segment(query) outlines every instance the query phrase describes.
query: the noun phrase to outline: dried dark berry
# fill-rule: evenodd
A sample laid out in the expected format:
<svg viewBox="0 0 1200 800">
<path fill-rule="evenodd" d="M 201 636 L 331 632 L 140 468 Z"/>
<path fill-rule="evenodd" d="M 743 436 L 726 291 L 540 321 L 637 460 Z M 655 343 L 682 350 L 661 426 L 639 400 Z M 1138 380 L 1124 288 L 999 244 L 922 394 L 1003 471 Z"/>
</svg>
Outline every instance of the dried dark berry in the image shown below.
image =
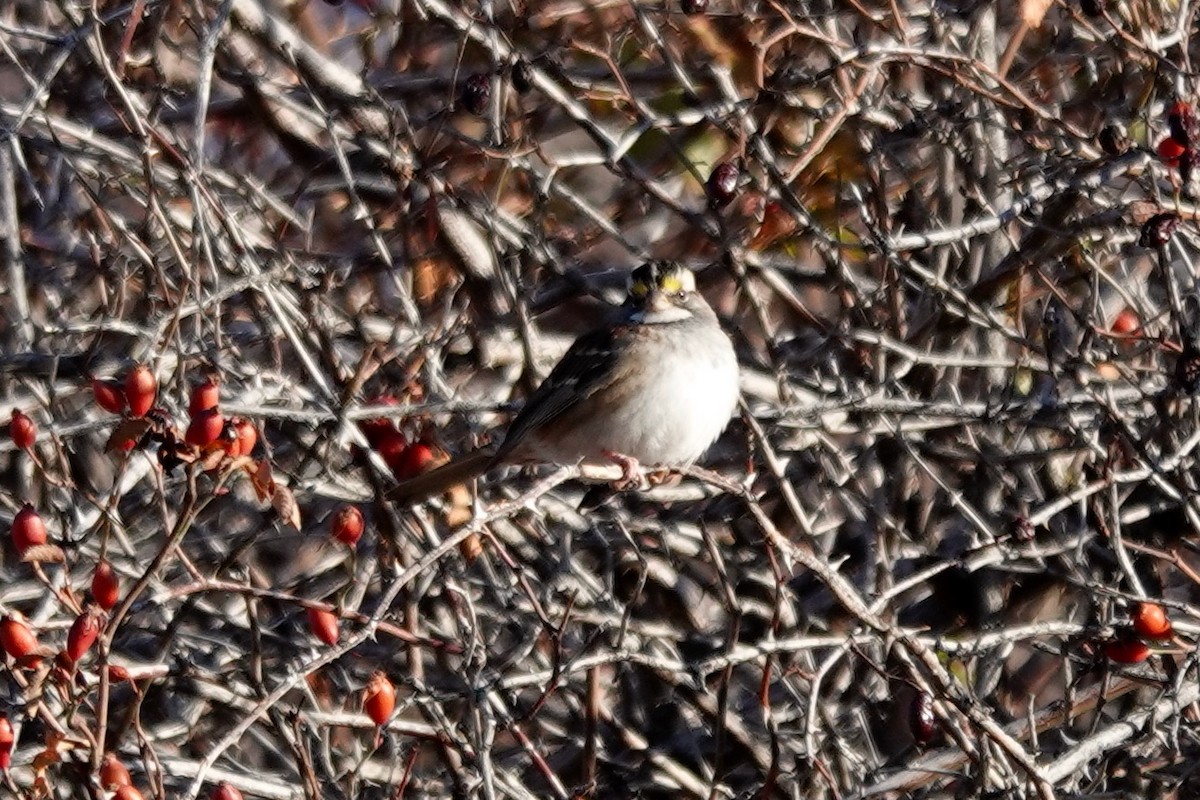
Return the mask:
<svg viewBox="0 0 1200 800">
<path fill-rule="evenodd" d="M 491 78 L 486 74 L 478 73 L 469 77 L 463 85 L 461 96 L 462 105 L 469 112 L 477 116 L 481 116 L 486 112 L 491 94 Z"/>
<path fill-rule="evenodd" d="M 913 699 L 909 711 L 909 723 L 910 731 L 915 741 L 920 745 L 928 744 L 934 737 L 937 727 L 937 721 L 933 709 L 932 699 L 929 694 L 918 690 Z"/>
<path fill-rule="evenodd" d="M 1164 212 L 1153 216 L 1143 224 L 1138 243 L 1141 247 L 1154 248 L 1165 246 L 1169 242 L 1180 223 L 1180 216 L 1172 212 Z"/>
<path fill-rule="evenodd" d="M 1027 542 L 1033 541 L 1036 535 L 1034 527 L 1030 519 L 1026 516 L 1020 515 L 1013 520 L 1012 527 L 1012 534 L 1018 541 Z"/>
<path fill-rule="evenodd" d="M 705 13 L 707 11 L 709 4 L 708 0 L 681 0 L 681 8 L 684 13 L 690 15 L 697 15 Z"/>
<path fill-rule="evenodd" d="M 1093 17 L 1098 17 L 1104 12 L 1104 0 L 1080 0 L 1080 9 L 1087 15 Z"/>
<path fill-rule="evenodd" d="M 511 81 L 514 88 L 517 92 L 523 94 L 528 92 L 533 88 L 529 65 L 525 60 L 519 59 L 513 64 L 511 72 Z"/>
<path fill-rule="evenodd" d="M 1098 134 L 1098 144 L 1105 153 L 1112 156 L 1121 156 L 1131 148 L 1131 141 L 1116 125 L 1106 125 Z"/>
<path fill-rule="evenodd" d="M 1185 393 L 1193 395 L 1200 394 L 1200 351 L 1192 346 L 1186 346 L 1176 362 L 1175 378 L 1178 388 Z"/>
<path fill-rule="evenodd" d="M 737 192 L 741 172 L 733 162 L 723 162 L 715 167 L 707 180 L 706 187 L 710 200 L 718 207 L 724 206 L 733 200 Z"/>
</svg>

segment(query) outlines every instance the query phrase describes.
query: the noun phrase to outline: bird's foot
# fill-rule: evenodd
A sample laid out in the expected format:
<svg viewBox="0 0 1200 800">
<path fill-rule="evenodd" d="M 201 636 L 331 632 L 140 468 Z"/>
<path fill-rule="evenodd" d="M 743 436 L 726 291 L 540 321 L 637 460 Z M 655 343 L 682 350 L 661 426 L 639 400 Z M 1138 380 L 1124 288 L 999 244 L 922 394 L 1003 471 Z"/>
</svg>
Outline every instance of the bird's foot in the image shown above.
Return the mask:
<svg viewBox="0 0 1200 800">
<path fill-rule="evenodd" d="M 637 459 L 617 452 L 605 450 L 603 454 L 609 460 L 621 467 L 622 471 L 621 478 L 613 484 L 614 488 L 620 491 L 640 485 L 642 481 L 641 469 Z"/>
<path fill-rule="evenodd" d="M 667 467 L 659 467 L 648 472 L 646 476 L 647 481 L 651 487 L 655 487 L 669 484 L 674 485 L 680 482 L 681 476 L 675 471 Z"/>
</svg>

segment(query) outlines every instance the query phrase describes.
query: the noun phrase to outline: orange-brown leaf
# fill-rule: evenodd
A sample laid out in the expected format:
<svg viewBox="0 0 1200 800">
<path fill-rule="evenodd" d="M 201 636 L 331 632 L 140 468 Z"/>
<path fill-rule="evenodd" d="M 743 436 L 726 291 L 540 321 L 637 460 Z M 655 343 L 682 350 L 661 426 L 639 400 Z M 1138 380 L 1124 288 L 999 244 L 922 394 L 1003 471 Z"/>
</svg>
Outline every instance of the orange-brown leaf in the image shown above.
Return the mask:
<svg viewBox="0 0 1200 800">
<path fill-rule="evenodd" d="M 273 496 L 275 485 L 269 460 L 265 458 L 247 467 L 247 472 L 250 476 L 253 487 L 259 500 L 263 501 Z"/>
<path fill-rule="evenodd" d="M 151 427 L 152 422 L 144 417 L 123 419 L 113 430 L 106 444 L 106 451 L 122 451 L 127 449 L 127 443 L 132 442 L 136 444 Z"/>
</svg>

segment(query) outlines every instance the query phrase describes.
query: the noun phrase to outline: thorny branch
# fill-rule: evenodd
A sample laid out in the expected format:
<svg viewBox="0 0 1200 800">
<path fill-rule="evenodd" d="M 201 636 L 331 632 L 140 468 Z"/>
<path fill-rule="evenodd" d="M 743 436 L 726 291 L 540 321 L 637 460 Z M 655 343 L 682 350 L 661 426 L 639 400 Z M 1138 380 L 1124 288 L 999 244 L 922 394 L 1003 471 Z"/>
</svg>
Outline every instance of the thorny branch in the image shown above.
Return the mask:
<svg viewBox="0 0 1200 800">
<path fill-rule="evenodd" d="M 143 797 L 209 798 L 220 781 L 256 798 L 543 797 L 1195 797 L 1196 638 L 1200 633 L 1197 466 L 1200 329 L 1192 31 L 1200 8 L 1193 0 L 742 2 L 469 3 L 447 0 L 14 1 L 0 7 L 0 417 L 17 409 L 37 426 L 35 444 L 0 443 L 0 516 L 6 526 L 28 502 L 48 526 L 49 542 L 23 555 L 10 535 L 0 570 L 0 709 L 14 736 L 5 789 L 19 798 L 110 798 L 102 764 L 123 763 Z M 743 411 L 702 462 L 662 485 L 595 498 L 613 469 L 502 470 L 413 507 L 384 500 L 395 479 L 491 440 L 573 338 L 619 297 L 628 268 L 649 256 L 686 262 L 734 338 L 742 366 Z M 220 414 L 248 422 L 258 441 L 252 455 L 182 446 L 191 391 L 211 374 L 220 379 Z M 102 410 L 91 381 L 125 376 L 140 361 L 159 381 L 152 424 Z M 61 655 L 96 598 L 90 582 L 102 558 L 121 582 L 97 642 L 74 664 Z M 378 670 L 396 687 L 395 712 L 379 727 L 363 711 L 362 690 Z M 363 511 L 366 531 L 352 548 L 330 536 L 332 518 L 346 504 Z M 21 623 L 37 642 L 18 658 L 2 634 Z M 1146 614 L 1167 615 L 1171 632 L 1147 639 Z M 308 620 L 319 611 L 335 628 L 331 645 Z M 709 180 L 719 167 L 736 179 L 727 192 Z"/>
</svg>

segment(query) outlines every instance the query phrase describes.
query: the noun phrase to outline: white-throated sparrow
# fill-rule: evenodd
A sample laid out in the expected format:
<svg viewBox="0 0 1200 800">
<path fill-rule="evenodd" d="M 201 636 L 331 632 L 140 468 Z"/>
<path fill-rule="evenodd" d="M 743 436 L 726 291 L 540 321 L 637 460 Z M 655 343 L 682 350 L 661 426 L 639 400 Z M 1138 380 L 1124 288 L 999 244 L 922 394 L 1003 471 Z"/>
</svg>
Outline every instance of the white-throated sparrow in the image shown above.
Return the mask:
<svg viewBox="0 0 1200 800">
<path fill-rule="evenodd" d="M 629 478 L 637 465 L 674 466 L 689 464 L 699 458 L 723 431 L 736 407 L 738 394 L 738 366 L 732 343 L 720 327 L 714 311 L 696 290 L 693 272 L 679 265 L 655 260 L 633 270 L 627 299 L 606 324 L 579 337 L 532 395 L 512 423 L 499 447 L 477 451 L 398 485 L 388 495 L 395 500 L 415 500 L 443 490 L 503 463 L 619 463 Z"/>
</svg>

